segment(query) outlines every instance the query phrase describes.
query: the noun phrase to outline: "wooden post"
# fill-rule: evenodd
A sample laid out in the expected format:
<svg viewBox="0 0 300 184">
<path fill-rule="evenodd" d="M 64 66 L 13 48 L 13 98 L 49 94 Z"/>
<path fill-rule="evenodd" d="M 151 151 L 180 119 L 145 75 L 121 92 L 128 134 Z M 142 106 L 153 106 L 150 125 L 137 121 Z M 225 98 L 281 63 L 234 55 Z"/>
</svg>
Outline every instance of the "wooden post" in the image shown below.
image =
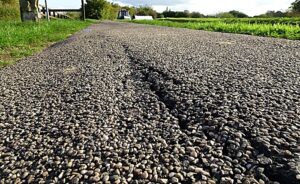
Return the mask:
<svg viewBox="0 0 300 184">
<path fill-rule="evenodd" d="M 85 12 L 85 5 L 84 0 L 81 0 L 82 6 L 82 19 L 84 22 L 86 18 L 85 15 L 86 17 Z"/>
<path fill-rule="evenodd" d="M 46 16 L 47 21 L 50 21 L 49 15 L 49 11 L 47 3 L 47 0 L 45 0 Z"/>
<path fill-rule="evenodd" d="M 24 21 L 33 21 L 37 22 L 39 18 L 38 4 L 38 0 L 29 0 L 31 1 L 25 0 L 19 0 L 20 8 L 20 12 L 21 20 Z M 29 7 L 30 5 L 30 9 Z"/>
</svg>

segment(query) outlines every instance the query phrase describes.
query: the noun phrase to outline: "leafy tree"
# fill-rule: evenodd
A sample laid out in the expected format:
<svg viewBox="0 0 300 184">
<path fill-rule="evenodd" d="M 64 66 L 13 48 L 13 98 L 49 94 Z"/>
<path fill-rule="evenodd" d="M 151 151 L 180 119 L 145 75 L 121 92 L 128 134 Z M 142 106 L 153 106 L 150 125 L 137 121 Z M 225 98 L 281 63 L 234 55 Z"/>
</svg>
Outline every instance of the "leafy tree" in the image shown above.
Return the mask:
<svg viewBox="0 0 300 184">
<path fill-rule="evenodd" d="M 206 16 L 198 12 L 192 12 L 191 14 L 190 12 L 190 17 L 193 18 L 199 18 L 204 17 Z"/>
<path fill-rule="evenodd" d="M 158 13 L 157 16 L 157 18 L 165 18 L 163 14 L 164 13 Z"/>
<path fill-rule="evenodd" d="M 148 15 L 154 17 L 152 18 L 157 18 L 157 13 L 152 7 L 148 6 L 142 6 L 138 8 L 126 6 L 122 7 L 120 5 L 113 3 L 109 3 L 108 1 L 104 0 L 87 0 L 86 5 L 86 16 L 87 18 L 98 19 L 116 19 L 118 14 L 119 10 L 124 9 L 128 10 L 130 15 L 132 16 L 137 15 Z"/>
<path fill-rule="evenodd" d="M 153 18 L 157 18 L 157 13 L 152 7 L 148 6 L 140 6 L 140 7 L 136 9 L 136 15 L 147 16 L 152 16 Z"/>
<path fill-rule="evenodd" d="M 292 11 L 296 13 L 300 13 L 300 0 L 296 0 L 296 1 L 292 3 L 291 7 Z"/>
<path fill-rule="evenodd" d="M 162 13 L 165 18 L 170 17 L 175 17 L 175 13 L 177 12 L 172 11 L 167 8 L 167 10 L 166 10 Z"/>
<path fill-rule="evenodd" d="M 105 16 L 104 14 L 102 18 L 104 19 L 108 19 L 112 20 L 116 19 L 117 16 L 120 9 L 121 9 L 119 5 L 117 4 L 107 3 L 107 5 L 105 9 Z"/>
<path fill-rule="evenodd" d="M 166 10 L 162 13 L 164 17 L 168 17 L 181 18 L 186 18 L 191 16 L 191 14 L 188 10 L 180 11 L 173 11 L 166 9 L 168 10 Z"/>
<path fill-rule="evenodd" d="M 266 13 L 267 17 L 284 17 L 285 15 L 285 13 L 280 11 L 269 11 L 267 12 Z"/>
<path fill-rule="evenodd" d="M 265 18 L 274 17 L 286 17 L 287 15 L 287 13 L 279 11 L 268 11 L 265 13 L 254 17 L 267 17 Z"/>
<path fill-rule="evenodd" d="M 235 10 L 230 11 L 228 12 L 234 16 L 234 17 L 239 18 L 243 18 L 250 17 L 248 15 L 242 12 Z"/>
<path fill-rule="evenodd" d="M 87 0 L 86 3 L 85 10 L 86 8 L 86 17 L 89 18 L 96 19 L 100 19 L 104 18 L 104 17 L 106 13 L 106 9 L 107 9 L 109 5 L 108 5 L 107 1 L 103 0 Z"/>
<path fill-rule="evenodd" d="M 183 13 L 187 18 L 188 16 L 189 18 L 190 14 L 189 10 L 184 10 Z"/>
<path fill-rule="evenodd" d="M 138 8 L 126 6 L 122 7 L 119 5 L 114 3 L 110 3 L 105 0 L 87 0 L 86 7 L 86 14 L 87 18 L 98 19 L 116 19 L 119 11 L 120 9 L 124 9 L 128 10 L 131 16 L 138 15 L 149 15 L 156 19 L 157 16 L 157 12 L 152 8 L 148 6 L 140 7 Z"/>
<path fill-rule="evenodd" d="M 190 14 L 188 10 L 184 10 L 182 13 L 182 11 L 178 11 L 175 13 L 175 17 L 178 17 L 185 18 L 189 17 Z"/>
<path fill-rule="evenodd" d="M 131 6 L 132 7 L 126 6 L 122 7 L 122 9 L 124 9 L 128 10 L 130 15 L 133 16 L 137 13 L 135 12 L 137 12 L 135 7 Z"/>
<path fill-rule="evenodd" d="M 172 11 L 167 8 L 162 14 L 164 17 L 177 18 L 185 18 L 189 17 L 194 18 L 198 18 L 205 17 L 204 15 L 198 12 L 191 12 L 191 14 L 188 10 L 180 11 Z"/>
<path fill-rule="evenodd" d="M 217 14 L 216 13 L 216 17 L 221 18 L 234 18 L 234 15 L 230 14 L 232 13 L 226 12 L 222 12 Z"/>
</svg>

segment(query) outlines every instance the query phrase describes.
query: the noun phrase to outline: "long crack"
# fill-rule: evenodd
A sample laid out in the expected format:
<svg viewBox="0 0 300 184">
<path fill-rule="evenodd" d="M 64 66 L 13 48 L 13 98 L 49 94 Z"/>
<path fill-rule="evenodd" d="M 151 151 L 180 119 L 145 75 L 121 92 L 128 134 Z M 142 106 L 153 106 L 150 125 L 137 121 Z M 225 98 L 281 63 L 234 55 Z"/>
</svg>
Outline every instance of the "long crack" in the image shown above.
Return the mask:
<svg viewBox="0 0 300 184">
<path fill-rule="evenodd" d="M 190 135 L 194 136 L 195 134 L 189 132 L 189 127 L 193 124 L 181 117 L 182 110 L 176 105 L 181 102 L 176 100 L 176 97 L 172 95 L 168 92 L 168 87 L 164 86 L 167 84 L 174 85 L 179 85 L 184 83 L 184 82 L 173 78 L 159 69 L 152 66 L 134 57 L 130 50 L 128 46 L 124 44 L 124 51 L 129 59 L 135 72 L 139 72 L 142 76 L 139 80 L 141 80 L 149 84 L 149 88 L 156 95 L 158 100 L 166 105 L 172 115 L 178 119 L 178 124 L 182 131 L 186 132 Z M 248 140 L 251 145 L 257 150 L 258 155 L 262 155 L 266 156 L 272 160 L 272 162 L 267 164 L 254 164 L 254 168 L 253 166 L 247 170 L 247 173 L 256 172 L 256 177 L 259 178 L 266 177 L 271 181 L 275 181 L 279 182 L 283 184 L 297 184 L 298 180 L 296 178 L 297 173 L 290 167 L 285 159 L 271 154 L 263 143 L 259 142 L 248 132 L 244 130 L 239 130 L 245 135 L 244 139 Z M 237 159 L 235 150 L 230 149 L 229 137 L 223 144 L 223 154 L 232 158 L 233 159 Z M 205 117 L 200 117 L 201 121 L 200 126 L 210 126 L 210 121 L 205 121 Z M 213 140 L 214 138 L 210 136 L 210 129 L 206 130 L 202 130 L 204 134 L 209 140 Z M 263 173 L 252 170 L 259 168 L 263 168 Z M 220 132 L 223 127 L 219 127 L 219 128 L 213 132 Z M 257 160 L 257 156 L 252 155 L 252 160 Z M 230 133 L 230 137 L 234 137 L 234 133 Z"/>
</svg>

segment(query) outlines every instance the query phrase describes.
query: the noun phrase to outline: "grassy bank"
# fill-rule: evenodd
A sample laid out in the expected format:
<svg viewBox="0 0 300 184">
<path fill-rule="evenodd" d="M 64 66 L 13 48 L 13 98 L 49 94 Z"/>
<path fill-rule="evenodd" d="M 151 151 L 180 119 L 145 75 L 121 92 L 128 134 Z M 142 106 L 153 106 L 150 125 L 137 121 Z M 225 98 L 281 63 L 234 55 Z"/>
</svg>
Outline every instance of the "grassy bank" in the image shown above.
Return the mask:
<svg viewBox="0 0 300 184">
<path fill-rule="evenodd" d="M 84 28 L 93 23 L 92 21 L 86 21 L 86 22 L 74 20 L 57 20 L 49 22 L 43 21 L 38 23 L 30 22 L 25 23 L 14 21 L 0 21 L 0 68 L 13 63 L 17 60 L 23 57 L 31 55 L 36 52 L 40 51 L 47 46 L 55 42 L 65 39 L 74 33 Z"/>
<path fill-rule="evenodd" d="M 20 9 L 18 4 L 16 5 L 6 4 L 2 4 L 0 1 L 0 21 L 4 20 L 8 21 L 9 20 L 19 20 L 20 18 Z"/>
<path fill-rule="evenodd" d="M 270 19 L 269 22 L 271 23 L 255 23 L 255 18 L 252 19 L 246 19 L 242 21 L 238 21 L 238 19 L 235 21 L 227 19 L 215 19 L 209 18 L 207 19 L 177 19 L 172 20 L 168 19 L 163 19 L 151 21 L 140 20 L 138 21 L 131 21 L 135 23 L 156 25 L 163 26 L 176 27 L 193 29 L 200 30 L 206 30 L 211 31 L 232 33 L 245 34 L 270 37 L 283 38 L 289 39 L 300 40 L 300 27 L 297 23 L 298 19 L 295 19 L 295 21 L 289 20 L 294 23 L 288 24 L 286 19 L 286 24 L 273 22 Z M 269 20 L 263 19 L 265 22 Z M 251 23 L 244 21 L 251 21 Z"/>
<path fill-rule="evenodd" d="M 280 18 L 171 18 L 159 19 L 162 20 L 177 22 L 215 22 L 234 23 L 238 23 L 257 24 L 276 24 L 295 25 L 300 25 L 300 17 L 284 17 Z"/>
</svg>

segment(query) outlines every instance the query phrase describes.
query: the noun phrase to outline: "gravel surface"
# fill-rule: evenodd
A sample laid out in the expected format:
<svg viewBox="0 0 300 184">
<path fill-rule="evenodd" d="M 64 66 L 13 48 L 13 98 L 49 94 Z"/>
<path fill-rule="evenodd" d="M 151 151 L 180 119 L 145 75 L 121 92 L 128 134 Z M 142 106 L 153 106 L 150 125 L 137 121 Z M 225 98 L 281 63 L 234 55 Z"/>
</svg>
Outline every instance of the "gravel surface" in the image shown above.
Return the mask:
<svg viewBox="0 0 300 184">
<path fill-rule="evenodd" d="M 241 183 L 280 183 L 293 184 L 300 183 L 300 42 L 287 40 L 181 29 L 111 22 L 105 22 L 98 25 L 94 25 L 73 36 L 66 41 L 56 44 L 37 55 L 28 58 L 0 71 L 0 183 L 197 183 L 221 184 Z"/>
</svg>

